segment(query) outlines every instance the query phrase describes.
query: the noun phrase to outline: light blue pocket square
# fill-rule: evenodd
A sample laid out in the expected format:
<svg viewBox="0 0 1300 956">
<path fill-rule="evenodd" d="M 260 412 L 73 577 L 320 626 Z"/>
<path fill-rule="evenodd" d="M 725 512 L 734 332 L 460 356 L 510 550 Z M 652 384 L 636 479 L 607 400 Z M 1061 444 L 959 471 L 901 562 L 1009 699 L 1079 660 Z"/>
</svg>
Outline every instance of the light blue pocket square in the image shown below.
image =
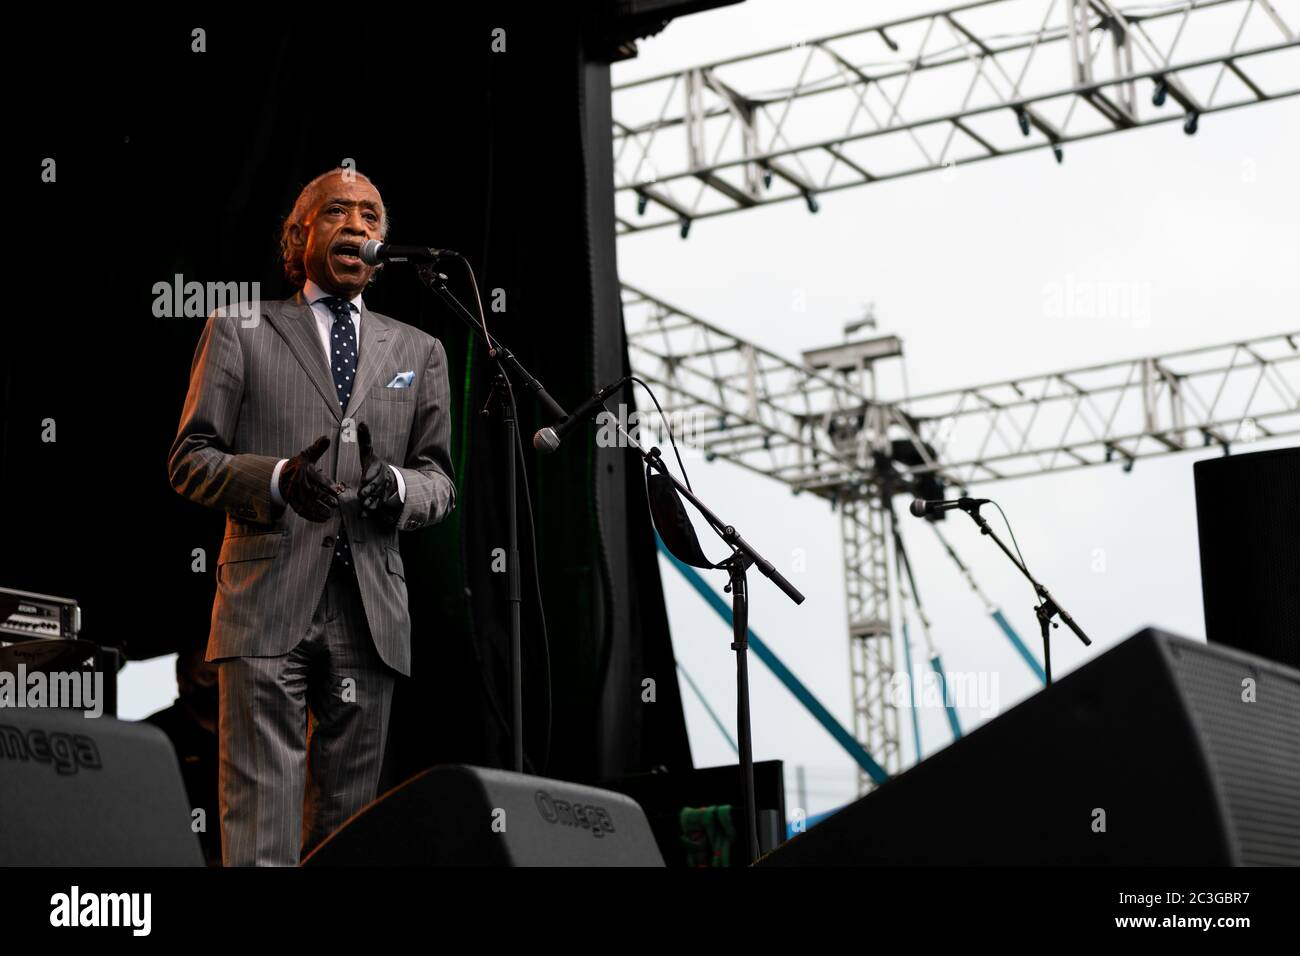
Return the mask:
<svg viewBox="0 0 1300 956">
<path fill-rule="evenodd" d="M 409 370 L 398 374 L 384 387 L 391 388 L 407 388 L 412 386 L 414 377 L 414 370 Z"/>
</svg>

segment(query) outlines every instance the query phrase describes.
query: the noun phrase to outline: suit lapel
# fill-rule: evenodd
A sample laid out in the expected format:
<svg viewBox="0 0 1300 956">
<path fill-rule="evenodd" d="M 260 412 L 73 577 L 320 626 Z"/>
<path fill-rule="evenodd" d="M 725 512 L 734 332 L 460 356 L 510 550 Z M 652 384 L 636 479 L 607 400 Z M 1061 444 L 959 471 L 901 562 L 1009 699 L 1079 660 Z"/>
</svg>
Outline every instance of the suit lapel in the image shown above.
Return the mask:
<svg viewBox="0 0 1300 956">
<path fill-rule="evenodd" d="M 381 316 L 365 308 L 363 299 L 360 329 L 360 349 L 356 379 L 346 412 L 347 416 L 354 417 L 376 378 L 388 365 L 388 356 L 394 344 L 391 325 Z"/>
<path fill-rule="evenodd" d="M 314 315 L 300 291 L 292 300 L 285 301 L 278 312 L 270 311 L 264 315 L 280 334 L 335 418 L 342 420 L 332 376 L 326 364 Z M 361 359 L 364 363 L 365 351 L 363 346 Z M 362 321 L 363 335 L 366 323 Z"/>
<path fill-rule="evenodd" d="M 340 413 L 333 377 L 325 361 L 315 317 L 300 291 L 293 299 L 284 302 L 279 311 L 267 311 L 266 317 L 282 336 L 296 359 L 336 419 L 341 421 L 344 415 Z M 381 316 L 365 308 L 363 301 L 357 375 L 346 412 L 346 417 L 354 416 L 377 377 L 388 364 L 388 357 L 394 343 L 391 325 Z"/>
</svg>

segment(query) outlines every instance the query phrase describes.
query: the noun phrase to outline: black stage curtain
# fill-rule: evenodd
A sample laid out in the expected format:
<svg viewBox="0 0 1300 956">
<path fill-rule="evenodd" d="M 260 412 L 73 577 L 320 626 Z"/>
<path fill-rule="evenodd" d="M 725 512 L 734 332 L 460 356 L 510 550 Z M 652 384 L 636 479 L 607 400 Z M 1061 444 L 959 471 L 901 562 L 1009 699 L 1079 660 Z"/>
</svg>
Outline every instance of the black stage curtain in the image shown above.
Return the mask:
<svg viewBox="0 0 1300 956">
<path fill-rule="evenodd" d="M 105 26 L 42 48 L 51 88 L 21 92 L 20 171 L 26 220 L 32 255 L 11 300 L 2 381 L 4 533 L 0 585 L 73 596 L 84 606 L 85 636 L 147 658 L 206 638 L 223 520 L 171 491 L 165 470 L 203 317 L 154 318 L 154 284 L 179 276 L 200 282 L 259 281 L 264 299 L 290 295 L 278 262 L 278 226 L 305 181 L 349 158 L 375 181 L 390 208 L 393 240 L 462 249 L 479 277 L 492 329 L 565 407 L 572 407 L 626 369 L 612 215 L 608 69 L 602 46 L 572 13 L 507 10 L 461 20 L 443 10 L 334 19 L 307 9 L 297 23 L 195 16 Z M 544 421 L 525 390 L 517 389 L 549 635 L 549 695 L 526 511 L 520 502 L 524 584 L 525 740 L 530 770 L 578 781 L 691 763 L 641 470 L 630 451 L 596 447 L 592 433 L 574 435 L 557 455 L 539 461 L 528 440 Z M 498 419 L 482 415 L 494 369 L 457 320 L 408 273 L 392 266 L 365 295 L 369 306 L 439 336 L 450 355 L 459 508 L 445 524 L 401 537 L 413 617 L 413 678 L 398 685 L 385 783 L 439 762 L 509 765 L 506 575 L 493 572 L 493 550 L 505 547 L 504 433 Z M 473 299 L 466 277 L 452 264 L 449 284 L 464 302 Z M 38 181 L 44 158 L 56 159 L 56 182 Z M 193 549 L 206 549 L 207 573 L 191 571 Z M 194 28 L 205 29 L 206 53 L 192 52 Z M 45 419 L 55 421 L 57 442 L 40 440 Z M 657 701 L 641 700 L 646 677 L 657 683 Z M 495 29 L 504 29 L 505 52 L 492 50 Z"/>
</svg>

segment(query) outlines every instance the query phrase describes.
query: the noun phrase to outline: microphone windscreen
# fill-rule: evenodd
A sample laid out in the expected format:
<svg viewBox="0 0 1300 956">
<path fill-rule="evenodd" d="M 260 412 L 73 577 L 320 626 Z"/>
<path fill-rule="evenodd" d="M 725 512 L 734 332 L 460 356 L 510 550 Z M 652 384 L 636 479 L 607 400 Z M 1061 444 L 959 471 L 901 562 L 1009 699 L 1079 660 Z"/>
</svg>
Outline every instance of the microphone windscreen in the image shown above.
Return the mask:
<svg viewBox="0 0 1300 956">
<path fill-rule="evenodd" d="M 547 454 L 552 453 L 558 449 L 560 444 L 559 438 L 551 427 L 546 427 L 537 431 L 533 438 L 533 444 L 535 449 L 540 452 Z"/>
<path fill-rule="evenodd" d="M 925 517 L 927 513 L 927 504 L 925 500 L 916 497 L 910 505 L 910 510 L 913 515 L 917 517 Z"/>
</svg>

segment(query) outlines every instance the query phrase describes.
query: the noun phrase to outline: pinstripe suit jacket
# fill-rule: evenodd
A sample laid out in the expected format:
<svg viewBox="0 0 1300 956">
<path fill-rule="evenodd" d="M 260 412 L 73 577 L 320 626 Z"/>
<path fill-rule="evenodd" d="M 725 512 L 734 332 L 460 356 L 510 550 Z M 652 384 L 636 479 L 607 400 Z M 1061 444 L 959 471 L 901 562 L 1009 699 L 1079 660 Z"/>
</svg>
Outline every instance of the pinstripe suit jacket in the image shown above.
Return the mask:
<svg viewBox="0 0 1300 956">
<path fill-rule="evenodd" d="M 207 660 L 243 656 L 276 656 L 289 652 L 306 633 L 326 582 L 338 529 L 345 525 L 371 635 L 382 660 L 404 676 L 410 672 L 410 625 L 404 567 L 397 543 L 397 530 L 413 530 L 438 522 L 455 507 L 455 488 L 449 449 L 450 415 L 446 355 L 440 342 L 426 333 L 363 307 L 356 381 L 346 410 L 342 415 L 310 307 L 300 292 L 294 299 L 264 303 L 249 317 L 214 313 L 208 319 L 197 346 L 178 432 L 167 459 L 171 487 L 192 501 L 227 512 L 225 534 L 217 563 L 217 591 L 212 611 Z M 305 448 L 324 433 L 332 442 L 318 464 L 323 474 L 348 485 L 337 512 L 324 523 L 310 522 L 271 498 L 271 474 L 277 462 Z M 387 529 L 363 515 L 356 495 L 362 474 L 355 422 L 369 426 L 375 454 L 399 468 L 405 482 L 405 498 L 396 529 Z M 386 384 L 403 370 L 416 373 L 410 388 L 386 388 Z"/>
</svg>

